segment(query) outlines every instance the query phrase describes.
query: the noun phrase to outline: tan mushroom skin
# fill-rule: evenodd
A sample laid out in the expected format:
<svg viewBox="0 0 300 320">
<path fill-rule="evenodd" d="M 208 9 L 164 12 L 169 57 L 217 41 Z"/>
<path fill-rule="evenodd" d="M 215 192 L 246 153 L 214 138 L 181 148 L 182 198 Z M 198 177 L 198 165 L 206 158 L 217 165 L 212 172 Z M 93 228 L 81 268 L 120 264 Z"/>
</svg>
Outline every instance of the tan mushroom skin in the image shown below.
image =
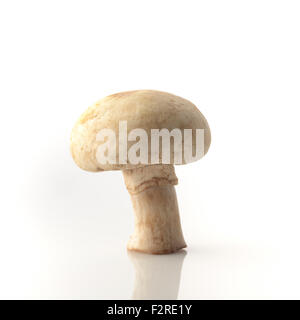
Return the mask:
<svg viewBox="0 0 300 320">
<path fill-rule="evenodd" d="M 76 164 L 81 168 L 88 171 L 95 171 L 122 170 L 126 186 L 131 198 L 135 215 L 135 225 L 134 232 L 128 243 L 128 249 L 153 254 L 162 254 L 171 253 L 186 247 L 182 232 L 176 194 L 174 186 L 178 183 L 173 164 L 172 155 L 170 164 L 162 164 L 162 155 L 159 153 L 159 163 L 150 165 L 140 164 L 134 165 L 130 163 L 101 164 L 97 161 L 96 152 L 100 142 L 96 140 L 97 133 L 102 129 L 111 128 L 118 136 L 119 130 L 119 121 L 127 120 L 127 131 L 137 128 L 143 128 L 151 137 L 151 129 L 161 129 L 165 128 L 171 131 L 175 128 L 183 129 L 204 129 L 204 154 L 208 151 L 211 139 L 210 131 L 207 121 L 194 104 L 187 100 L 168 93 L 151 90 L 138 90 L 115 94 L 102 99 L 87 109 L 79 119 L 72 130 L 71 139 L 71 153 Z M 128 142 L 128 150 L 134 142 Z M 117 138 L 117 160 L 119 147 Z M 149 147 L 149 160 L 151 150 Z"/>
</svg>

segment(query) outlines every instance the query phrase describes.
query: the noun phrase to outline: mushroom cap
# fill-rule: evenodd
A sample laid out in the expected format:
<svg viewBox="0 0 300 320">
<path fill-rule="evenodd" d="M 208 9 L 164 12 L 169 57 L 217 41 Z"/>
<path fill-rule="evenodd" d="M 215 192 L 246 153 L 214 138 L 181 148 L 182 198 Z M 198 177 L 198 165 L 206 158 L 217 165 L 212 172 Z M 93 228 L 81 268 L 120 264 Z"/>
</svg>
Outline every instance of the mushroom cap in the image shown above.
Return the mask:
<svg viewBox="0 0 300 320">
<path fill-rule="evenodd" d="M 180 129 L 182 133 L 182 140 L 184 136 L 183 129 L 204 129 L 204 138 L 203 155 L 207 153 L 211 140 L 211 136 L 209 126 L 206 119 L 194 104 L 187 100 L 172 94 L 164 92 L 152 90 L 137 90 L 114 94 L 106 97 L 100 100 L 90 107 L 84 112 L 76 123 L 72 131 L 71 138 L 71 150 L 72 156 L 76 164 L 81 168 L 88 171 L 122 170 L 145 166 L 145 164 L 133 164 L 129 163 L 123 164 L 119 163 L 119 140 L 118 136 L 119 132 L 119 121 L 127 120 L 127 132 L 137 128 L 143 129 L 147 132 L 149 139 L 148 146 L 149 160 L 151 151 L 150 145 L 151 129 L 162 129 L 166 128 L 170 131 L 176 128 Z M 96 136 L 101 129 L 112 129 L 116 134 L 116 164 L 100 164 L 96 157 L 97 148 L 104 142 L 97 141 Z M 127 141 L 127 151 L 128 149 L 138 141 Z M 195 130 L 193 130 L 193 148 L 195 148 Z M 171 154 L 170 164 L 176 164 Z M 170 139 L 171 151 L 173 146 L 172 141 L 175 139 Z M 161 151 L 160 149 L 159 160 L 162 163 Z M 187 164 L 183 156 L 182 164 Z"/>
</svg>

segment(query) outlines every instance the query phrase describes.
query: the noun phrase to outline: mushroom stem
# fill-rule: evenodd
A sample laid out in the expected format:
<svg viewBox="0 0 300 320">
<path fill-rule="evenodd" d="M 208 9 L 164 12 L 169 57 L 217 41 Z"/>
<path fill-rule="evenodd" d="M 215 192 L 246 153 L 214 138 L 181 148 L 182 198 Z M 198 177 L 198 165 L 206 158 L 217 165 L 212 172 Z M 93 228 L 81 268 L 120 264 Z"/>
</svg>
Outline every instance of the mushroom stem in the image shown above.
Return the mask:
<svg viewBox="0 0 300 320">
<path fill-rule="evenodd" d="M 155 254 L 164 254 L 171 253 L 186 247 L 182 232 L 176 194 L 174 187 L 178 182 L 173 165 L 152 165 L 133 169 L 123 170 L 124 180 L 131 197 L 135 215 L 135 226 L 133 235 L 130 238 L 127 248 L 131 250 Z"/>
</svg>

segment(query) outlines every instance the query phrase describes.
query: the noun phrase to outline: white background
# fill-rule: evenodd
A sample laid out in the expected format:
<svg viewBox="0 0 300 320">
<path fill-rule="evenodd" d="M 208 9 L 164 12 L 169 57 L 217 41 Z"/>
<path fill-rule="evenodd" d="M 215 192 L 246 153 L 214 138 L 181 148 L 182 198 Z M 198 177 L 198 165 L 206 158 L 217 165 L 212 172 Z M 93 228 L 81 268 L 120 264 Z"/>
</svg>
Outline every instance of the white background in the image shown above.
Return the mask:
<svg viewBox="0 0 300 320">
<path fill-rule="evenodd" d="M 87 1 L 4 1 L 0 5 L 0 30 L 1 182 L 0 223 L 0 298 L 126 299 L 142 297 L 139 292 L 144 292 L 144 297 L 177 297 L 181 299 L 257 299 L 300 298 L 300 152 L 299 148 L 300 84 L 300 1 L 167 1 Z M 179 183 L 177 190 L 184 234 L 188 244 L 187 253 L 168 256 L 127 255 L 126 244 L 133 227 L 133 215 L 130 201 L 120 172 L 88 173 L 77 168 L 69 153 L 69 140 L 72 127 L 79 116 L 90 104 L 109 94 L 134 89 L 155 89 L 170 92 L 188 99 L 195 103 L 207 118 L 212 132 L 212 146 L 206 157 L 197 163 L 176 168 Z M 137 272 L 149 278 L 152 287 L 143 287 Z"/>
</svg>

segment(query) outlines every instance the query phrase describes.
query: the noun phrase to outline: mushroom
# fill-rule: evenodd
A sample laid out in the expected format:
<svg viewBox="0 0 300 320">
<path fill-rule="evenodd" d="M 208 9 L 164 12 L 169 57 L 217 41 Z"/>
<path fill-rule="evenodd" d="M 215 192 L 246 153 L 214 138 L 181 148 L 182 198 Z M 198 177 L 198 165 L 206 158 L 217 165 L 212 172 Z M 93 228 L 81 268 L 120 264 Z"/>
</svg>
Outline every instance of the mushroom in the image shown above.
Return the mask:
<svg viewBox="0 0 300 320">
<path fill-rule="evenodd" d="M 154 254 L 165 254 L 175 252 L 187 246 L 182 233 L 176 194 L 174 186 L 178 183 L 173 164 L 184 164 L 198 160 L 208 151 L 211 139 L 208 123 L 196 106 L 189 101 L 169 93 L 151 90 L 138 90 L 114 94 L 104 98 L 88 108 L 81 116 L 73 128 L 71 136 L 71 153 L 76 164 L 81 168 L 88 171 L 95 171 L 122 170 L 126 187 L 131 197 L 135 215 L 135 223 L 134 232 L 128 243 L 127 249 Z M 172 133 L 175 128 L 180 134 L 181 147 L 177 148 L 175 135 L 170 141 L 170 155 L 165 160 L 164 151 L 164 144 L 154 151 L 153 135 L 161 133 L 163 128 Z M 147 139 L 142 140 L 146 146 L 151 146 L 146 153 L 133 147 L 137 141 L 130 134 L 136 129 L 141 129 L 147 134 Z M 201 129 L 203 133 L 200 156 L 192 156 L 196 149 L 197 143 L 196 129 Z M 103 143 L 104 138 L 99 136 L 99 132 L 108 129 L 116 134 L 119 139 L 108 139 Z M 105 145 L 110 150 L 106 150 L 107 161 L 99 161 L 99 147 Z M 129 155 L 134 153 L 139 151 L 140 161 L 134 162 L 128 161 Z M 192 139 L 190 144 L 183 148 L 188 136 L 184 133 L 190 131 Z M 190 156 L 186 158 L 186 151 L 190 151 Z M 122 125 L 126 120 L 126 128 Z M 129 133 L 128 138 L 123 135 Z M 141 135 L 139 142 L 143 139 Z"/>
</svg>

